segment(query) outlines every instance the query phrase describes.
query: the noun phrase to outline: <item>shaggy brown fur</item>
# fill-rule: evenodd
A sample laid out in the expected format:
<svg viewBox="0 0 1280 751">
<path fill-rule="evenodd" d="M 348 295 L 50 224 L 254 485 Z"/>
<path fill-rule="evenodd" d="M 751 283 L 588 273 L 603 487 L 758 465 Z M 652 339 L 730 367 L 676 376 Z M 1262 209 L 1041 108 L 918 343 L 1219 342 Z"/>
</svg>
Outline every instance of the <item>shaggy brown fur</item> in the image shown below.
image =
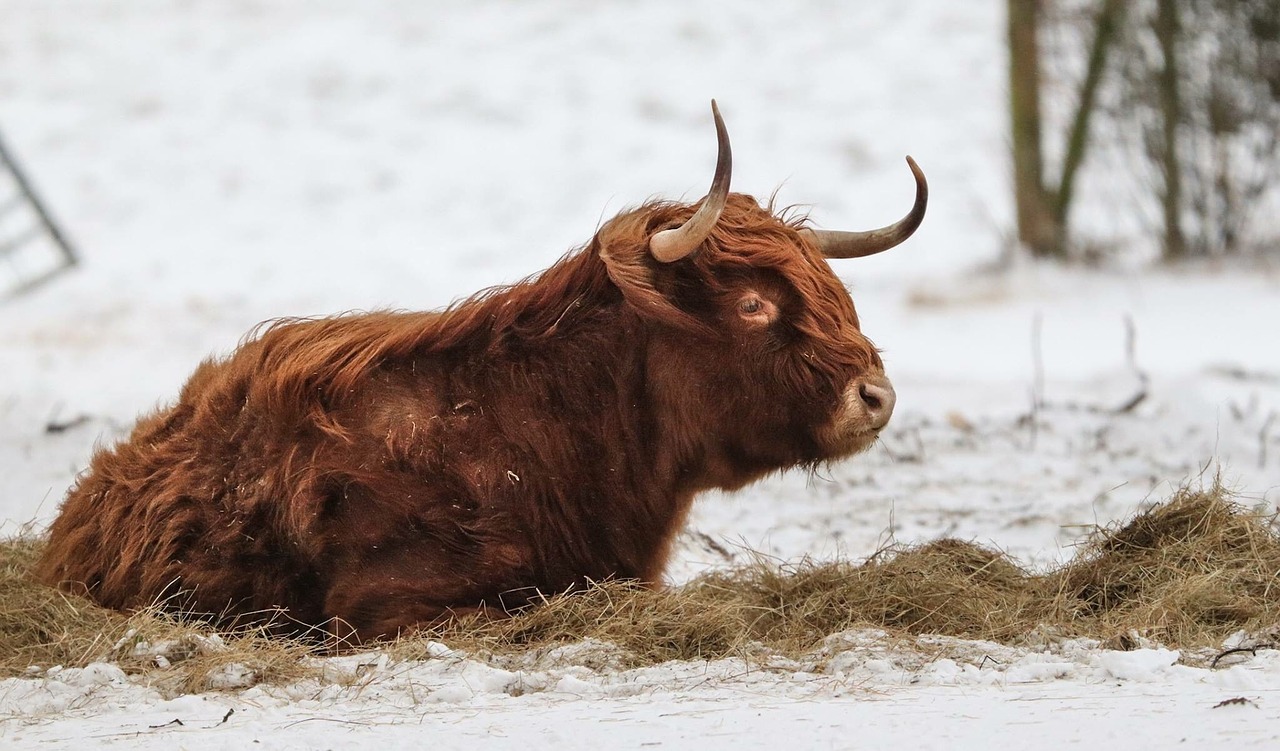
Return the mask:
<svg viewBox="0 0 1280 751">
<path fill-rule="evenodd" d="M 365 314 L 271 323 L 226 358 L 200 364 L 174 405 L 142 418 L 127 441 L 98 452 L 63 504 L 38 570 L 42 581 L 83 592 L 112 609 L 136 609 L 156 603 L 233 626 L 273 615 L 284 632 L 314 628 L 341 638 L 372 639 L 475 611 L 510 612 L 540 596 L 611 578 L 659 582 L 672 540 L 699 490 L 738 487 L 774 470 L 817 463 L 867 447 L 875 431 L 834 437 L 830 426 L 851 381 L 882 372 L 879 355 L 861 333 L 851 298 L 809 239 L 747 195 L 733 194 L 713 233 L 693 256 L 669 265 L 655 262 L 647 250 L 650 235 L 688 220 L 695 206 L 657 202 L 623 213 L 603 226 L 587 247 L 568 255 L 536 278 L 480 294 L 440 312 Z M 765 316 L 743 314 L 744 295 L 765 301 Z"/>
</svg>

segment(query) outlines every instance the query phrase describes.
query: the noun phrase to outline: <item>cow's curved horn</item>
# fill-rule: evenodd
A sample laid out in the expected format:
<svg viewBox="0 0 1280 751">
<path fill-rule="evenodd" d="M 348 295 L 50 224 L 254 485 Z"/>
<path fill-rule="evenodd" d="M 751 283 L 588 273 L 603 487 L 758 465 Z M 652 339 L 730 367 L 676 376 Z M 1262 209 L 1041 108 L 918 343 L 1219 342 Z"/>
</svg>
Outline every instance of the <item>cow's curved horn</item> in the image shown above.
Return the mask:
<svg viewBox="0 0 1280 751">
<path fill-rule="evenodd" d="M 698 248 L 711 232 L 723 211 L 728 196 L 732 165 L 731 150 L 726 128 L 714 99 L 711 104 L 718 140 L 718 157 L 712 186 L 701 207 L 689 220 L 679 227 L 660 231 L 651 236 L 649 247 L 654 258 L 664 264 L 682 259 Z"/>
<path fill-rule="evenodd" d="M 924 218 L 928 197 L 928 187 L 924 174 L 912 158 L 908 155 L 906 159 L 916 181 L 916 195 L 913 207 L 904 218 L 893 224 L 879 229 L 859 232 L 843 231 L 807 230 L 825 258 L 850 258 L 867 256 L 887 250 L 903 242 L 913 234 Z"/>
</svg>

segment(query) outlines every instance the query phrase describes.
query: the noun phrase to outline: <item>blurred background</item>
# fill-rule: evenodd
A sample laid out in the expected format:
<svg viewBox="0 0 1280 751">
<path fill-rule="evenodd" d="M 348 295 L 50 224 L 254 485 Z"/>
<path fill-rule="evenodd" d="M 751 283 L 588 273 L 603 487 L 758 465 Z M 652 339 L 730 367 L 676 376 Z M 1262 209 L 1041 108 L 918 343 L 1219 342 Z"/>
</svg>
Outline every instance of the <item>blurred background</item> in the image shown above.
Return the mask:
<svg viewBox="0 0 1280 751">
<path fill-rule="evenodd" d="M 1046 517 L 1052 525 L 1089 522 L 1094 500 L 1124 486 L 1131 500 L 1222 461 L 1238 484 L 1265 498 L 1280 478 L 1280 241 L 1280 5 L 1273 0 L 901 0 L 891 3 L 652 0 L 313 1 L 291 0 L 0 0 L 0 135 L 74 248 L 75 267 L 17 293 L 61 253 L 41 236 L 0 257 L 0 468 L 11 481 L 0 519 L 46 521 L 94 445 L 122 435 L 139 412 L 169 401 L 201 358 L 229 351 L 258 321 L 383 307 L 425 309 L 537 272 L 589 239 L 601 220 L 652 196 L 698 200 L 709 184 L 716 153 L 708 100 L 717 98 L 735 146 L 734 190 L 807 208 L 819 227 L 862 230 L 895 221 L 912 202 L 907 153 L 923 166 L 932 188 L 928 219 L 908 245 L 874 258 L 836 263 L 900 391 L 899 416 L 882 449 L 833 474 L 833 505 L 853 493 L 876 512 L 860 522 L 873 535 L 918 499 L 920 534 L 961 527 L 989 537 L 992 516 L 948 516 L 956 503 L 1027 516 L 1053 492 L 1076 504 Z M 19 197 L 0 227 L 0 248 L 32 220 L 10 175 L 0 174 L 0 203 Z M 832 505 L 822 534 L 855 524 Z M 895 465 L 889 486 L 879 466 Z"/>
</svg>

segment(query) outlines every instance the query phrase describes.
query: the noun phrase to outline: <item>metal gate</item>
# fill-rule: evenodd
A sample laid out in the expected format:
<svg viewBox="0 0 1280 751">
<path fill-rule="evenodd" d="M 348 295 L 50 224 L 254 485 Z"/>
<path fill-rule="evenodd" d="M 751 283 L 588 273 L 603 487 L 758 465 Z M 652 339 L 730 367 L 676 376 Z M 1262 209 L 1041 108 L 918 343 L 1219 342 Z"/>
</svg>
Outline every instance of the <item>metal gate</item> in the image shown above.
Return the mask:
<svg viewBox="0 0 1280 751">
<path fill-rule="evenodd" d="M 77 257 L 72 246 L 38 195 L 13 154 L 0 136 L 0 298 L 12 297 L 37 286 L 76 263 Z"/>
</svg>

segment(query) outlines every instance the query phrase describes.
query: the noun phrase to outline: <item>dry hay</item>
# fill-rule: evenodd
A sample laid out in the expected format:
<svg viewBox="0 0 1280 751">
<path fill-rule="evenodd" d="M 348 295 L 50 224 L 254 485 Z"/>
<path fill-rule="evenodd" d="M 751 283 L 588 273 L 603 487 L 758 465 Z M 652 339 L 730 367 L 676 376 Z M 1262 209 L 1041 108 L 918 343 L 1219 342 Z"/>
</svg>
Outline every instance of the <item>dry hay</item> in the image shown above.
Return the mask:
<svg viewBox="0 0 1280 751">
<path fill-rule="evenodd" d="M 111 662 L 130 674 L 145 674 L 149 683 L 167 694 L 188 693 L 265 681 L 282 681 L 298 677 L 308 672 L 304 659 L 311 652 L 303 645 L 288 640 L 272 639 L 252 630 L 234 634 L 220 634 L 198 624 L 180 622 L 155 609 L 126 614 L 105 609 L 83 598 L 32 582 L 29 576 L 43 543 L 29 536 L 0 542 L 0 677 L 28 674 L 34 669 L 54 667 L 82 667 L 94 662 Z"/>
<path fill-rule="evenodd" d="M 886 548 L 860 564 L 845 561 L 783 565 L 761 559 L 742 567 L 707 574 L 681 587 L 652 591 L 623 582 L 606 582 L 586 590 L 551 598 L 509 619 L 470 619 L 383 646 L 397 659 L 426 658 L 433 639 L 476 655 L 512 655 L 590 639 L 617 645 L 620 665 L 637 666 L 670 660 L 812 654 L 826 636 L 853 628 L 874 627 L 906 635 L 935 634 L 1012 643 L 1040 632 L 1108 639 L 1133 632 L 1174 647 L 1211 647 L 1236 630 L 1259 632 L 1280 624 L 1280 542 L 1274 519 L 1244 509 L 1218 486 L 1205 490 L 1184 490 L 1124 523 L 1094 532 L 1071 563 L 1048 573 L 1029 573 L 1003 554 L 968 542 L 944 539 L 918 546 Z M 154 611 L 124 616 L 31 582 L 26 576 L 40 544 L 27 538 L 0 544 L 0 674 L 19 675 L 30 665 L 77 666 L 104 659 L 178 691 L 217 687 L 228 666 L 247 666 L 257 681 L 299 676 L 311 648 L 254 633 L 217 637 L 209 628 L 175 622 Z"/>
<path fill-rule="evenodd" d="M 1086 541 L 1071 563 L 1048 578 L 1057 586 L 1055 620 L 1090 624 L 1093 633 L 1114 634 L 1137 630 L 1149 638 L 1172 646 L 1212 644 L 1235 630 L 1257 631 L 1280 624 L 1280 542 L 1275 517 L 1252 513 L 1237 505 L 1219 486 L 1207 491 L 1180 490 L 1167 502 L 1136 516 L 1127 523 L 1102 530 Z"/>
<path fill-rule="evenodd" d="M 742 567 L 707 574 L 678 589 L 652 592 L 612 582 L 581 593 L 553 598 L 513 619 L 462 623 L 432 635 L 462 649 L 500 653 L 590 638 L 621 646 L 637 665 L 672 659 L 710 659 L 762 651 L 796 657 L 811 651 L 829 634 L 866 626 L 914 635 L 931 634 L 1013 643 L 1036 631 L 1103 639 L 1122 645 L 1131 633 L 1174 647 L 1212 647 L 1237 630 L 1257 632 L 1280 625 L 1280 539 L 1273 519 L 1241 508 L 1219 485 L 1206 490 L 1180 489 L 1170 500 L 1139 514 L 1126 523 L 1100 529 L 1082 543 L 1075 559 L 1055 572 L 1029 573 L 1003 554 L 962 540 L 944 539 L 917 546 L 886 548 L 859 565 L 845 561 L 780 565 L 761 559 Z"/>
</svg>

